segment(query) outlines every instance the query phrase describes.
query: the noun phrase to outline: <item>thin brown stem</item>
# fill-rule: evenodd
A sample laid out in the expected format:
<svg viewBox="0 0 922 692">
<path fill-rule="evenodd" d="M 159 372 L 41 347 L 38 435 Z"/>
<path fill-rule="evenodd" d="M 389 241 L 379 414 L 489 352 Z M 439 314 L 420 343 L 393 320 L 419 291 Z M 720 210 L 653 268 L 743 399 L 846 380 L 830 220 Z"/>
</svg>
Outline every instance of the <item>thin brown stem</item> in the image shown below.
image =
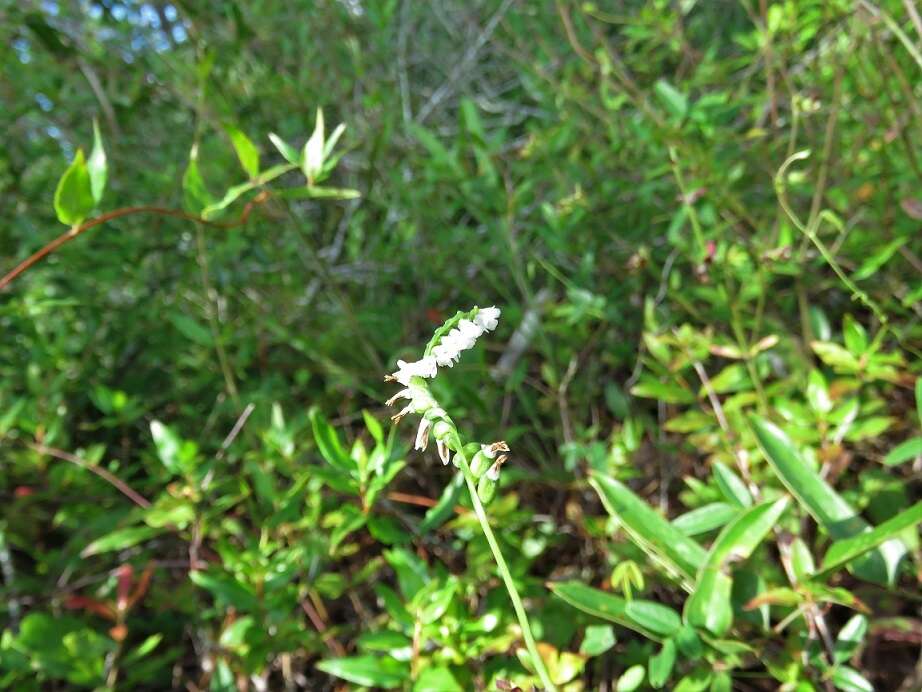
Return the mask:
<svg viewBox="0 0 922 692">
<path fill-rule="evenodd" d="M 66 232 L 47 244 L 24 260 L 0 279 L 0 292 L 14 280 L 26 271 L 62 246 L 95 227 L 116 219 L 135 214 L 147 213 L 173 217 L 196 222 L 215 228 L 230 229 L 245 223 L 254 207 L 265 202 L 270 196 L 264 191 L 246 205 L 240 217 L 233 222 L 218 222 L 206 220 L 194 215 L 178 210 L 153 206 L 135 206 L 119 208 L 74 226 Z"/>
<path fill-rule="evenodd" d="M 40 444 L 30 444 L 29 447 L 40 454 L 46 455 L 72 463 L 96 475 L 106 481 L 139 506 L 146 509 L 152 505 L 149 501 L 109 471 L 68 452 Z"/>
</svg>

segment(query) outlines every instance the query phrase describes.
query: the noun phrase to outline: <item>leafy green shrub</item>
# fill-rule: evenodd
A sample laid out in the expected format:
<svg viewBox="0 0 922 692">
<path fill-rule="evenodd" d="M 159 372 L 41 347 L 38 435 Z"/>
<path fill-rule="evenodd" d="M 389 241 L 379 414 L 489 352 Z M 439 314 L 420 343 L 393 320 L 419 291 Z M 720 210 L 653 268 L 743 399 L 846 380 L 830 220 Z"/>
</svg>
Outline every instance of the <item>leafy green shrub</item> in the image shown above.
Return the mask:
<svg viewBox="0 0 922 692">
<path fill-rule="evenodd" d="M 919 686 L 920 462 L 920 283 L 919 18 L 904 0 L 733 2 L 509 2 L 138 3 L 14 3 L 0 11 L 4 146 L 0 149 L 0 484 L 5 509 L 0 518 L 0 686 L 13 689 L 410 689 L 918 690 Z M 406 378 L 417 435 L 384 424 L 393 387 L 380 380 L 436 330 L 428 361 Z M 450 370 L 479 312 L 449 317 L 457 305 L 501 305 L 503 320 Z"/>
</svg>

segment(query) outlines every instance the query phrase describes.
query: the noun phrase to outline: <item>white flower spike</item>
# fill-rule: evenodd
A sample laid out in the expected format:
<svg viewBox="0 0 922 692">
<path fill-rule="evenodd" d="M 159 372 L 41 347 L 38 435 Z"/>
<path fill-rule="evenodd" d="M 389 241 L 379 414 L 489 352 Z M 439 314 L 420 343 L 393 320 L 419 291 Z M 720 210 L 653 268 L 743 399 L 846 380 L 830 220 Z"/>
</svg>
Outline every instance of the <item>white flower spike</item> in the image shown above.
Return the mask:
<svg viewBox="0 0 922 692">
<path fill-rule="evenodd" d="M 486 331 L 491 331 L 496 328 L 501 311 L 494 306 L 476 311 L 472 319 L 462 318 L 432 349 L 432 354 L 414 362 L 397 361 L 398 370 L 385 378 L 389 380 L 395 380 L 404 386 L 408 386 L 412 377 L 432 378 L 436 376 L 439 367 L 451 367 L 460 360 L 461 352 L 472 348 L 480 336 Z"/>
</svg>

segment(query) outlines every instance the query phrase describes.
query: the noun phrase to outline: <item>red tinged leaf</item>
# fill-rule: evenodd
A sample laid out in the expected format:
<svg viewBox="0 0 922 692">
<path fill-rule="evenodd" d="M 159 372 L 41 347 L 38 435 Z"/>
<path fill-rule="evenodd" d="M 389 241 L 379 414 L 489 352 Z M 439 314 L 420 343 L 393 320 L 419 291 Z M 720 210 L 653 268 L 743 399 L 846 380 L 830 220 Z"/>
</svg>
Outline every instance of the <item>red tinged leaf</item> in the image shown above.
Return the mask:
<svg viewBox="0 0 922 692">
<path fill-rule="evenodd" d="M 116 616 L 115 612 L 110 604 L 85 596 L 73 595 L 66 599 L 65 605 L 68 609 L 79 610 L 84 610 L 88 612 L 93 613 L 109 620 L 115 620 Z"/>
<path fill-rule="evenodd" d="M 900 205 L 904 212 L 910 217 L 916 220 L 922 220 L 922 200 L 911 198 L 906 198 L 900 201 Z"/>
</svg>

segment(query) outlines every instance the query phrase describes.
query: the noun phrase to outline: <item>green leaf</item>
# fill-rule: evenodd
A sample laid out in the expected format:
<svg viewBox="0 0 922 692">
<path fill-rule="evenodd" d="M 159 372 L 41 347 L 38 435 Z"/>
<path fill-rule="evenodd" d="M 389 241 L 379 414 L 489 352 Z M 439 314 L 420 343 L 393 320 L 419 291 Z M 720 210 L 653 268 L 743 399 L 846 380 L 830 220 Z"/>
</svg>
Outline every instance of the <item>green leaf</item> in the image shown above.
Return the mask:
<svg viewBox="0 0 922 692">
<path fill-rule="evenodd" d="M 384 552 L 384 556 L 390 566 L 394 569 L 402 595 L 408 600 L 421 591 L 430 580 L 426 564 L 415 554 L 404 548 L 395 548 Z"/>
<path fill-rule="evenodd" d="M 868 345 L 868 336 L 865 328 L 849 314 L 844 317 L 843 322 L 843 336 L 846 347 L 851 354 L 859 358 L 867 353 Z"/>
<path fill-rule="evenodd" d="M 852 279 L 856 281 L 860 281 L 871 277 L 885 264 L 889 261 L 896 252 L 907 242 L 908 238 L 897 238 L 888 243 L 880 248 L 864 260 L 856 272 L 852 274 Z"/>
<path fill-rule="evenodd" d="M 832 409 L 833 405 L 829 395 L 828 386 L 825 378 L 819 370 L 814 369 L 809 373 L 806 394 L 807 399 L 814 411 L 822 415 L 826 414 Z"/>
<path fill-rule="evenodd" d="M 162 533 L 163 529 L 159 527 L 141 526 L 136 526 L 116 530 L 93 541 L 81 551 L 81 557 L 88 557 L 99 554 L 124 549 L 136 545 Z"/>
<path fill-rule="evenodd" d="M 811 343 L 811 347 L 825 364 L 829 365 L 835 371 L 839 373 L 851 374 L 860 370 L 860 365 L 858 359 L 847 350 L 841 346 L 833 342 L 827 342 L 815 341 Z"/>
<path fill-rule="evenodd" d="M 844 692 L 874 692 L 874 686 L 857 671 L 847 666 L 840 666 L 834 672 L 831 679 L 836 688 Z"/>
<path fill-rule="evenodd" d="M 647 630 L 663 637 L 669 637 L 675 634 L 682 626 L 681 618 L 673 609 L 652 601 L 640 600 L 633 600 L 626 603 L 625 612 L 626 616 Z"/>
<path fill-rule="evenodd" d="M 739 391 L 752 388 L 748 373 L 744 365 L 740 363 L 733 363 L 722 370 L 712 378 L 711 383 L 713 391 L 720 394 Z M 698 395 L 702 397 L 706 395 L 706 389 L 703 384 L 699 390 Z"/>
<path fill-rule="evenodd" d="M 78 149 L 74 159 L 59 181 L 54 196 L 54 207 L 58 220 L 65 225 L 72 226 L 80 224 L 91 212 L 95 206 L 91 180 L 82 149 Z"/>
<path fill-rule="evenodd" d="M 715 671 L 712 681 L 711 680 L 710 692 L 732 692 L 732 676 L 727 671 Z"/>
<path fill-rule="evenodd" d="M 259 157 L 259 152 L 257 148 L 244 132 L 232 125 L 227 125 L 226 129 L 241 165 L 244 170 L 250 178 L 254 178 L 258 176 L 260 170 Z"/>
<path fill-rule="evenodd" d="M 634 396 L 659 400 L 666 403 L 689 404 L 697 401 L 694 393 L 673 382 L 662 382 L 650 375 L 644 374 L 636 385 L 631 388 L 630 393 Z"/>
<path fill-rule="evenodd" d="M 294 147 L 292 147 L 280 137 L 274 133 L 269 133 L 268 137 L 272 143 L 285 159 L 289 163 L 295 166 L 301 166 L 301 159 L 300 155 Z"/>
<path fill-rule="evenodd" d="M 309 415 L 316 444 L 323 459 L 333 467 L 353 475 L 357 473 L 358 469 L 357 463 L 346 453 L 336 432 L 321 413 L 318 408 L 314 407 L 309 411 Z"/>
<path fill-rule="evenodd" d="M 732 594 L 732 579 L 717 568 L 708 567 L 701 570 L 692 594 L 686 601 L 684 608 L 684 615 L 687 622 L 696 627 L 703 628 L 719 636 L 725 633 L 732 625 L 733 615 L 731 598 Z"/>
<path fill-rule="evenodd" d="M 706 564 L 710 567 L 719 568 L 731 561 L 739 561 L 747 559 L 779 520 L 788 504 L 788 497 L 783 497 L 775 501 L 763 503 L 744 512 L 725 528 L 714 542 L 708 554 Z"/>
<path fill-rule="evenodd" d="M 91 193 L 96 206 L 100 202 L 105 189 L 107 178 L 107 159 L 97 121 L 93 119 L 94 141 L 93 148 L 87 162 L 87 167 L 89 174 L 91 186 Z"/>
<path fill-rule="evenodd" d="M 330 534 L 329 551 L 332 554 L 342 541 L 352 533 L 363 527 L 366 523 L 367 517 L 356 505 L 346 504 L 341 507 L 335 514 L 338 522 L 334 529 Z"/>
<path fill-rule="evenodd" d="M 789 439 L 777 426 L 757 416 L 752 416 L 750 420 L 759 445 L 773 471 L 805 510 L 813 516 L 832 538 L 838 540 L 854 536 L 868 530 L 869 526 L 844 499 L 840 496 L 815 472 L 810 468 Z M 849 567 L 856 576 L 871 581 L 893 583 L 899 563 L 905 553 L 905 547 L 898 541 L 889 541 L 878 546 L 875 552 L 865 556 Z"/>
<path fill-rule="evenodd" d="M 728 501 L 742 508 L 752 507 L 753 502 L 752 497 L 744 482 L 731 470 L 726 465 L 721 462 L 715 462 L 712 466 L 715 480 L 721 492 Z"/>
<path fill-rule="evenodd" d="M 458 503 L 464 483 L 463 474 L 459 471 L 455 475 L 451 483 L 446 484 L 436 505 L 428 510 L 419 527 L 420 534 L 424 535 L 439 527 L 453 515 L 455 507 Z"/>
<path fill-rule="evenodd" d="M 792 541 L 790 546 L 791 564 L 794 574 L 799 582 L 805 581 L 811 577 L 815 573 L 816 569 L 812 553 L 806 543 L 802 538 L 798 537 Z"/>
<path fill-rule="evenodd" d="M 596 490 L 608 512 L 619 521 L 629 535 L 652 559 L 680 577 L 690 581 L 704 563 L 707 552 L 699 544 L 685 535 L 620 482 L 595 472 L 591 474 L 590 482 Z"/>
<path fill-rule="evenodd" d="M 694 627 L 688 625 L 684 625 L 674 637 L 678 651 L 684 656 L 692 660 L 700 658 L 704 652 L 703 644 Z"/>
<path fill-rule="evenodd" d="M 316 667 L 320 670 L 331 675 L 359 685 L 392 689 L 400 686 L 410 677 L 409 665 L 397 661 L 390 657 L 377 657 L 369 655 L 362 656 L 327 659 L 318 663 Z"/>
<path fill-rule="evenodd" d="M 616 643 L 616 639 L 614 629 L 611 625 L 589 625 L 584 629 L 583 639 L 579 648 L 580 653 L 590 657 L 598 656 L 612 648 Z"/>
<path fill-rule="evenodd" d="M 577 609 L 589 614 L 634 630 L 653 640 L 660 640 L 659 636 L 648 630 L 627 615 L 627 601 L 615 595 L 596 589 L 574 580 L 566 582 L 551 582 L 547 584 L 552 593 Z"/>
<path fill-rule="evenodd" d="M 845 662 L 852 658 L 863 642 L 868 629 L 868 621 L 866 616 L 861 614 L 856 614 L 843 626 L 838 635 L 834 648 L 834 654 L 835 662 L 840 664 Z"/>
<path fill-rule="evenodd" d="M 218 212 L 222 211 L 243 195 L 268 183 L 287 172 L 294 170 L 295 166 L 288 164 L 279 164 L 264 171 L 251 181 L 234 186 L 228 189 L 223 197 L 218 201 L 210 204 L 201 210 L 202 218 L 213 218 Z"/>
<path fill-rule="evenodd" d="M 165 492 L 150 508 L 146 510 L 144 520 L 149 526 L 157 528 L 173 526 L 179 529 L 183 529 L 195 519 L 195 508 L 187 499 L 174 497 Z"/>
<path fill-rule="evenodd" d="M 630 667 L 619 677 L 616 686 L 616 692 L 635 692 L 642 684 L 644 680 L 646 671 L 644 666 L 638 664 Z"/>
<path fill-rule="evenodd" d="M 922 437 L 914 437 L 900 444 L 889 452 L 884 459 L 883 463 L 888 466 L 895 466 L 916 458 L 922 455 Z"/>
<path fill-rule="evenodd" d="M 340 123 L 334 130 L 327 139 L 324 145 L 323 155 L 325 160 L 330 157 L 335 146 L 345 131 L 347 125 Z M 329 161 L 326 167 L 329 167 Z"/>
<path fill-rule="evenodd" d="M 830 547 L 826 553 L 821 570 L 821 574 L 825 574 L 846 564 L 896 537 L 901 532 L 922 522 L 922 500 L 908 509 L 892 517 L 878 526 L 848 538 L 836 541 Z"/>
<path fill-rule="evenodd" d="M 651 687 L 658 689 L 664 686 L 671 675 L 676 659 L 676 645 L 672 639 L 666 639 L 663 643 L 661 650 L 654 656 L 649 659 L 648 668 L 648 681 Z"/>
<path fill-rule="evenodd" d="M 708 553 L 705 566 L 700 573 L 691 597 L 686 601 L 685 612 L 687 621 L 694 626 L 704 628 L 718 636 L 724 635 L 732 623 L 732 581 L 726 574 L 724 568 L 728 562 L 747 559 L 776 523 L 787 506 L 787 498 L 783 497 L 776 501 L 764 503 L 744 512 L 721 532 Z"/>
<path fill-rule="evenodd" d="M 739 513 L 740 508 L 726 503 L 716 502 L 692 510 L 674 519 L 672 524 L 687 536 L 693 536 L 703 534 L 722 527 L 734 518 Z"/>
<path fill-rule="evenodd" d="M 457 680 L 448 668 L 444 667 L 425 667 L 420 673 L 413 687 L 413 692 L 464 692 L 464 688 L 457 682 Z"/>
<path fill-rule="evenodd" d="M 190 149 L 189 161 L 182 180 L 183 194 L 183 204 L 187 211 L 196 214 L 201 214 L 203 210 L 215 201 L 207 189 L 197 163 L 198 151 L 197 144 Z"/>
<path fill-rule="evenodd" d="M 688 109 L 688 105 L 686 97 L 667 81 L 660 79 L 654 84 L 654 89 L 658 97 L 663 104 L 674 118 L 679 119 L 683 118 L 686 114 Z"/>
<path fill-rule="evenodd" d="M 219 603 L 237 608 L 244 611 L 251 611 L 259 608 L 259 600 L 250 588 L 242 584 L 232 576 L 212 569 L 208 571 L 194 570 L 189 572 L 189 579 L 198 586 L 210 592 Z"/>
<path fill-rule="evenodd" d="M 212 348 L 214 345 L 214 340 L 211 331 L 187 315 L 180 313 L 173 313 L 168 316 L 170 321 L 184 337 L 201 346 Z"/>
<path fill-rule="evenodd" d="M 170 473 L 177 474 L 190 471 L 195 465 L 197 453 L 197 445 L 193 442 L 184 440 L 169 427 L 154 419 L 149 426 L 151 431 L 158 457 L 163 465 Z"/>
</svg>

